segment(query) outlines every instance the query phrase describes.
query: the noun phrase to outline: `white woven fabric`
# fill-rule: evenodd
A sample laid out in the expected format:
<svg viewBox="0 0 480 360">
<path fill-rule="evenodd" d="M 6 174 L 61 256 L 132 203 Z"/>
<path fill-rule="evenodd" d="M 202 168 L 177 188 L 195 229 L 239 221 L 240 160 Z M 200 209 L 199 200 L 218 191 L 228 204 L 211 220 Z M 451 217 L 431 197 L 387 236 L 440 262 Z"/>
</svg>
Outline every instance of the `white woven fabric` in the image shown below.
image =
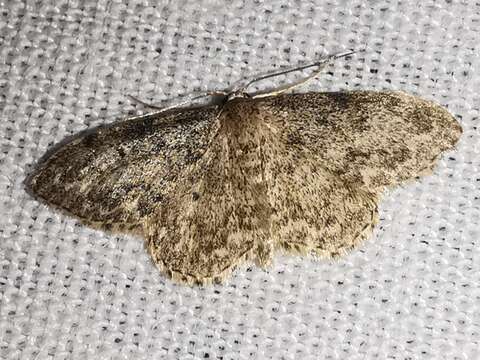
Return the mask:
<svg viewBox="0 0 480 360">
<path fill-rule="evenodd" d="M 479 359 L 480 339 L 480 141 L 478 123 L 480 100 L 480 4 L 470 1 L 257 1 L 59 0 L 0 0 L 0 358 L 10 359 Z M 365 50 L 349 60 L 341 59 L 322 76 L 299 91 L 345 89 L 399 89 L 445 104 L 464 126 L 464 134 L 456 150 L 443 157 L 433 175 L 387 194 L 381 208 L 381 220 L 373 237 L 360 248 L 338 261 L 321 261 L 279 256 L 269 271 L 243 266 L 225 285 L 203 288 L 174 285 L 157 271 L 139 238 L 106 235 L 88 228 L 38 202 L 26 193 L 22 181 L 48 148 L 72 133 L 143 110 L 128 98 L 128 93 L 156 103 L 198 90 L 223 89 L 242 78 L 350 48 Z"/>
</svg>

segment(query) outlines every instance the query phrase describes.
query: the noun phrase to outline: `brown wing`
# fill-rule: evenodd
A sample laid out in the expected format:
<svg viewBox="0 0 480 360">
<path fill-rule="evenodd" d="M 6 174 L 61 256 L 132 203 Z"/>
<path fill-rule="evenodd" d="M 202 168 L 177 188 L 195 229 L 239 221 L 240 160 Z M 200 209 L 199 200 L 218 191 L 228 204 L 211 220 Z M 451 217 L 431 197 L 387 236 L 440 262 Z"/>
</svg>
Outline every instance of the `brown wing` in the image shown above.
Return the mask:
<svg viewBox="0 0 480 360">
<path fill-rule="evenodd" d="M 442 152 L 452 148 L 458 140 L 462 132 L 461 126 L 449 112 L 437 104 L 400 92 L 355 91 L 334 93 L 313 93 L 286 95 L 268 98 L 260 102 L 261 111 L 269 112 L 283 128 L 283 135 L 286 146 L 316 159 L 318 165 L 347 182 L 362 184 L 369 190 L 381 189 L 386 186 L 391 186 L 429 172 L 435 166 L 435 161 Z"/>
<path fill-rule="evenodd" d="M 257 100 L 234 100 L 228 103 L 219 119 L 217 108 L 178 111 L 169 115 L 146 117 L 125 122 L 84 135 L 55 151 L 31 178 L 32 190 L 52 204 L 64 208 L 88 223 L 115 226 L 124 231 L 126 226 L 142 229 L 154 260 L 160 268 L 176 279 L 192 283 L 206 283 L 222 279 L 241 261 L 254 258 L 261 264 L 269 263 L 274 245 L 295 252 L 332 256 L 341 253 L 355 245 L 368 234 L 376 221 L 376 206 L 379 192 L 384 187 L 418 175 L 431 168 L 436 157 L 455 143 L 462 129 L 446 111 L 435 105 L 400 93 L 359 92 L 340 94 L 311 94 L 289 95 Z"/>
<path fill-rule="evenodd" d="M 372 230 L 378 219 L 377 210 L 378 194 L 351 186 L 320 166 L 313 158 L 296 158 L 295 153 L 287 151 L 281 152 L 281 157 L 268 165 L 272 181 L 269 185 L 270 202 L 274 212 L 271 223 L 271 236 L 277 246 L 289 252 L 306 255 L 311 254 L 323 257 L 334 257 L 344 254 L 370 235 Z"/>
<path fill-rule="evenodd" d="M 420 175 L 431 169 L 441 152 L 452 148 L 461 134 L 461 127 L 446 110 L 435 104 L 401 93 L 390 92 L 380 93 L 366 91 L 341 93 L 316 93 L 285 95 L 258 100 L 256 105 L 260 113 L 265 114 L 265 121 L 276 130 L 278 145 L 277 155 L 268 164 L 270 202 L 275 214 L 272 220 L 272 236 L 278 246 L 289 251 L 327 256 L 338 255 L 353 247 L 370 234 L 377 220 L 377 204 L 379 196 L 385 186 L 391 186 Z"/>
<path fill-rule="evenodd" d="M 202 159 L 190 167 L 190 172 L 177 182 L 174 190 L 175 198 L 148 220 L 146 234 L 149 249 L 155 261 L 162 270 L 175 279 L 183 282 L 204 284 L 223 280 L 233 269 L 236 265 L 246 260 L 255 260 L 260 264 L 267 264 L 272 256 L 273 245 L 269 237 L 271 210 L 267 197 L 267 190 L 264 175 L 264 160 L 263 153 L 271 140 L 271 133 L 255 115 L 249 112 L 249 106 L 243 109 L 228 103 L 219 119 L 219 130 Z"/>
<path fill-rule="evenodd" d="M 270 211 L 263 177 L 261 148 L 265 135 L 258 131 L 258 121 L 248 125 L 236 112 L 224 111 L 219 120 L 220 109 L 215 107 L 176 111 L 167 115 L 142 117 L 84 133 L 54 151 L 31 177 L 29 184 L 33 192 L 51 204 L 66 210 L 88 224 L 115 231 L 136 231 L 145 236 L 153 260 L 165 272 L 178 281 L 203 284 L 223 279 L 241 260 L 254 259 L 263 264 L 271 259 L 273 246 L 268 238 Z"/>
<path fill-rule="evenodd" d="M 168 203 L 171 197 L 173 184 L 182 176 L 182 172 L 201 158 L 215 132 L 215 117 L 218 112 L 216 106 L 208 108 L 176 111 L 166 114 L 153 114 L 86 131 L 50 152 L 28 181 L 28 185 L 35 194 L 50 204 L 63 209 L 79 218 L 85 223 L 109 230 L 118 231 L 137 231 L 142 219 L 152 213 L 154 207 Z"/>
</svg>

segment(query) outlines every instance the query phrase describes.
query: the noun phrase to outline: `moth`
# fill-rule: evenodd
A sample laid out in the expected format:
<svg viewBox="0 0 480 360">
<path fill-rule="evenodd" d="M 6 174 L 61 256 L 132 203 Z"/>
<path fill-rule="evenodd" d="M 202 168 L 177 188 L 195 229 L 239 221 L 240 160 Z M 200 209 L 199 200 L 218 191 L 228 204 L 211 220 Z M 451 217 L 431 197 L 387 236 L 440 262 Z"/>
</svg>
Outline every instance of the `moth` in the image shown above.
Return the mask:
<svg viewBox="0 0 480 360">
<path fill-rule="evenodd" d="M 345 254 L 369 236 L 378 220 L 377 206 L 385 190 L 432 172 L 441 153 L 454 147 L 462 133 L 462 127 L 446 109 L 435 103 L 397 91 L 371 91 L 284 93 L 292 88 L 316 76 L 329 62 L 347 54 L 331 55 L 312 64 L 253 79 L 245 86 L 221 94 L 222 103 L 197 107 L 167 109 L 83 132 L 50 151 L 27 181 L 28 188 L 43 201 L 72 215 L 88 226 L 115 233 L 128 233 L 143 237 L 155 264 L 173 280 L 190 284 L 205 284 L 223 281 L 238 264 L 248 261 L 263 267 L 268 266 L 276 252 L 330 258 Z M 253 93 L 246 91 L 250 85 L 265 78 L 309 68 L 316 69 L 311 75 L 296 83 L 270 91 Z"/>
</svg>

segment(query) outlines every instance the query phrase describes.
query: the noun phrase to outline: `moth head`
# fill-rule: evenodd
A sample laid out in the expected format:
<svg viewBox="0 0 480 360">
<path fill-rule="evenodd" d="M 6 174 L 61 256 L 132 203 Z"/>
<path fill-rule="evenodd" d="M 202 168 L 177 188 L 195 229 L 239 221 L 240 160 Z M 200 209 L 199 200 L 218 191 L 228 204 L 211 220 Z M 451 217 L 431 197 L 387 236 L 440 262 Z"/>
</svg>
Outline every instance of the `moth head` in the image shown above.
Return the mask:
<svg viewBox="0 0 480 360">
<path fill-rule="evenodd" d="M 237 90 L 230 92 L 226 95 L 225 102 L 227 102 L 231 101 L 235 99 L 240 99 L 251 98 L 251 95 L 241 89 L 242 90 Z"/>
<path fill-rule="evenodd" d="M 194 100 L 208 96 L 210 96 L 209 104 L 214 105 L 218 105 L 222 106 L 234 100 L 241 99 L 247 99 L 253 97 L 243 89 L 237 89 L 235 90 L 217 91 L 209 92 L 204 95 L 194 98 Z"/>
</svg>

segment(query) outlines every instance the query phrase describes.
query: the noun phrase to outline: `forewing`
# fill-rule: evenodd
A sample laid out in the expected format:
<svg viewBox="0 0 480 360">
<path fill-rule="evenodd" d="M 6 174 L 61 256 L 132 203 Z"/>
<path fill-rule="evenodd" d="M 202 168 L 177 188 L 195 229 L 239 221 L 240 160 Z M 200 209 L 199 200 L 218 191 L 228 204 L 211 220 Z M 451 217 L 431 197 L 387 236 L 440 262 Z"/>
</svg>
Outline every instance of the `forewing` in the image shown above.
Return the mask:
<svg viewBox="0 0 480 360">
<path fill-rule="evenodd" d="M 87 131 L 52 151 L 29 179 L 29 186 L 33 192 L 48 203 L 63 209 L 79 218 L 85 223 L 109 230 L 129 230 L 136 231 L 142 219 L 151 214 L 155 207 L 169 202 L 175 182 L 182 177 L 182 172 L 200 159 L 205 152 L 215 131 L 215 117 L 218 112 L 217 107 L 208 107 L 200 109 L 181 110 L 163 114 L 154 114 L 132 119 Z"/>
<path fill-rule="evenodd" d="M 458 140 L 462 132 L 461 126 L 449 112 L 437 104 L 400 92 L 387 92 L 357 91 L 355 92 L 323 93 L 309 93 L 277 96 L 258 101 L 261 111 L 268 112 L 280 125 L 286 146 L 298 152 L 298 156 L 308 158 L 316 158 L 317 166 L 327 169 L 336 176 L 349 183 L 353 183 L 371 190 L 380 189 L 386 186 L 391 186 L 431 171 L 439 155 L 444 151 L 452 148 Z"/>
</svg>

